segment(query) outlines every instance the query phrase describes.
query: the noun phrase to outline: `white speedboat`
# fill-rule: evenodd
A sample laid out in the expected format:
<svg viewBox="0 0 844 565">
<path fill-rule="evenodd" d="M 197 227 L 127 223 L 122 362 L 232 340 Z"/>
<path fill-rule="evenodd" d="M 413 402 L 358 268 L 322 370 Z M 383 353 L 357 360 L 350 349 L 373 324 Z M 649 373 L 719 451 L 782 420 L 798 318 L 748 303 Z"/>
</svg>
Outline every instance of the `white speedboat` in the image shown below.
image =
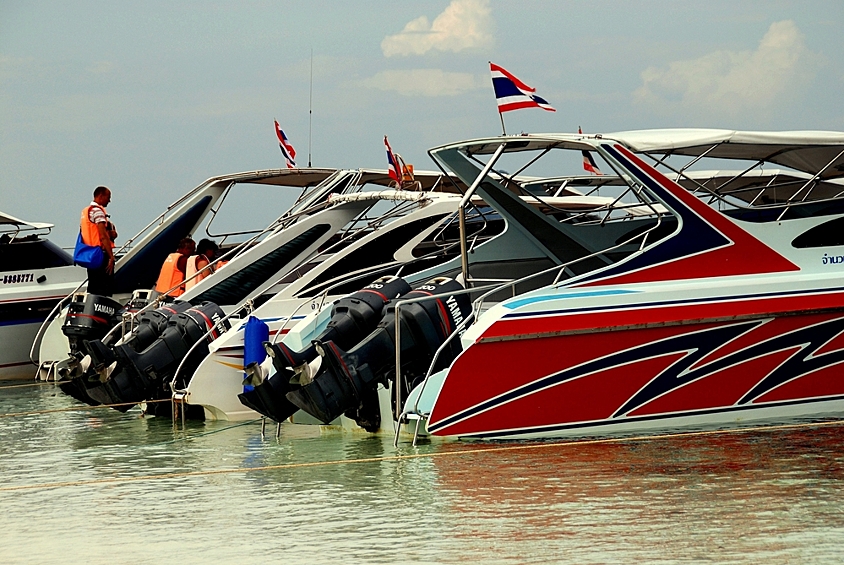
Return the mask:
<svg viewBox="0 0 844 565">
<path fill-rule="evenodd" d="M 587 151 L 601 158 L 606 168 L 624 177 L 632 190 L 664 208 L 634 240 L 638 250 L 613 264 L 510 298 L 484 310 L 482 297 L 473 305 L 477 317 L 462 335 L 452 334 L 463 350 L 443 371 L 433 371 L 405 405 L 404 416 L 432 435 L 470 438 L 540 438 L 736 426 L 752 422 L 837 416 L 844 412 L 844 299 L 840 270 L 844 264 L 844 184 L 844 132 L 741 132 L 725 130 L 657 130 L 591 136 L 532 135 L 513 145 L 508 138 L 477 140 L 436 148 L 433 154 L 459 167 L 466 155 L 490 155 L 493 162 L 504 153 L 530 158 L 544 151 Z M 685 190 L 678 182 L 709 158 L 746 161 L 744 172 L 716 183 L 700 182 Z"/>
<path fill-rule="evenodd" d="M 141 290 L 144 295 L 154 286 L 164 259 L 177 248 L 179 240 L 187 236 L 212 238 L 233 253 L 250 246 L 272 231 L 264 225 L 249 225 L 249 196 L 257 192 L 260 199 L 252 199 L 251 206 L 267 206 L 266 189 L 278 187 L 297 191 L 299 196 L 292 208 L 272 223 L 280 223 L 297 210 L 326 198 L 337 185 L 343 186 L 348 175 L 333 169 L 284 169 L 248 172 L 213 177 L 186 193 L 117 250 L 114 280 L 115 293 L 108 306 L 115 310 L 116 319 L 120 320 L 120 309 L 130 303 L 133 292 Z M 38 360 L 40 379 L 60 379 L 74 363 L 72 352 L 75 347 L 61 329 L 67 324 L 68 304 L 73 300 L 79 303 L 86 301 L 84 296 L 63 296 L 63 308 L 57 309 L 43 323 L 32 346 L 32 356 Z M 90 339 L 101 338 L 113 325 L 114 320 L 109 319 L 85 336 Z M 230 209 L 235 209 L 230 215 L 239 219 L 234 230 L 221 225 Z M 135 310 L 145 302 L 137 300 L 130 309 Z M 201 288 L 208 288 L 210 281 Z"/>
<path fill-rule="evenodd" d="M 226 265 L 180 295 L 178 303 L 199 308 L 210 302 L 222 309 L 224 319 L 216 321 L 228 323 L 271 297 L 294 269 L 304 271 L 324 262 L 328 255 L 341 256 L 385 223 L 396 229 L 397 218 L 413 206 L 425 206 L 417 196 L 437 187 L 442 190 L 443 174 L 416 171 L 412 190 L 392 190 L 394 198 L 383 198 L 384 190 L 393 183 L 386 171 L 370 170 L 341 170 L 333 174 L 301 197 L 293 207 L 255 237 L 234 248 L 220 258 Z M 110 373 L 92 381 L 86 364 L 78 363 L 79 370 L 70 375 L 71 383 L 62 389 L 83 401 L 94 403 L 119 403 L 158 399 L 165 390 L 168 395 L 171 383 L 178 388 L 194 371 L 186 369 L 179 373 L 179 362 L 165 370 L 161 364 L 168 362 L 155 353 L 158 360 L 153 376 L 143 372 L 153 364 L 138 368 L 144 361 L 134 357 L 142 349 L 155 346 L 129 331 L 124 338 L 120 333 L 124 331 L 116 326 L 100 340 L 86 335 L 84 347 L 98 365 L 112 355 L 102 347 L 123 350 L 126 370 L 117 371 L 112 379 Z M 406 239 L 416 238 L 421 225 L 420 220 L 392 233 Z M 166 305 L 157 311 L 162 315 L 180 316 L 182 312 Z M 86 329 L 67 323 L 63 331 L 78 333 Z M 378 203 L 393 201 L 392 210 L 379 210 Z M 141 322 L 145 333 L 152 327 L 147 316 Z M 441 212 L 431 222 L 429 229 L 447 213 Z M 117 382 L 132 381 L 133 385 L 120 388 Z M 378 262 L 380 255 L 374 254 L 366 260 Z M 155 327 L 161 330 L 165 327 L 156 320 Z M 278 184 L 286 183 L 287 178 L 278 178 Z M 375 265 L 375 270 L 387 267 Z"/>
<path fill-rule="evenodd" d="M 86 278 L 85 270 L 74 266 L 71 256 L 46 238 L 54 224 L 24 221 L 7 214 L 0 212 L 0 344 L 0 379 L 16 379 L 31 378 L 35 367 L 34 363 L 30 358 L 30 350 L 38 329 L 59 301 L 78 288 Z"/>
</svg>

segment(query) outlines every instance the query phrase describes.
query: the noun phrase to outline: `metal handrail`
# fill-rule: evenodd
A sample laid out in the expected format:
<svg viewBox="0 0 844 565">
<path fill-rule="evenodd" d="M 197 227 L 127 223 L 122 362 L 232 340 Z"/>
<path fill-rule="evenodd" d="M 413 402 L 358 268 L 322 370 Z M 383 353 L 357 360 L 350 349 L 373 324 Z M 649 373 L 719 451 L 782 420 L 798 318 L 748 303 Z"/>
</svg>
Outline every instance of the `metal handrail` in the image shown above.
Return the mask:
<svg viewBox="0 0 844 565">
<path fill-rule="evenodd" d="M 279 331 L 270 343 L 275 344 L 281 331 L 292 318 L 303 306 L 309 302 L 313 302 L 313 299 L 319 297 L 319 305 L 314 309 L 317 311 L 321 310 L 331 290 L 354 281 L 370 276 L 375 272 L 395 266 L 398 262 L 394 261 L 373 266 L 358 274 L 350 278 L 345 278 L 324 289 L 321 293 L 309 301 L 305 300 L 297 307 L 284 323 Z"/>
<path fill-rule="evenodd" d="M 417 303 L 445 297 L 474 293 L 493 287 L 497 287 L 500 285 L 489 285 L 484 287 L 468 288 L 462 290 L 406 299 L 400 299 L 395 302 L 395 308 L 394 312 L 395 322 L 395 333 L 396 355 L 395 389 L 396 409 L 394 415 L 398 419 L 401 415 L 401 392 L 400 381 L 401 377 L 400 318 L 400 309 L 402 305 Z M 430 364 L 423 382 L 427 382 L 433 368 L 435 366 L 441 352 L 445 347 L 466 325 L 469 319 L 475 317 L 474 310 L 451 332 L 437 350 Z"/>
<path fill-rule="evenodd" d="M 169 384 L 173 395 L 177 392 L 183 392 L 187 389 L 181 389 L 177 390 L 175 387 L 175 383 L 186 361 L 194 351 L 206 338 L 210 336 L 220 323 L 227 321 L 240 312 L 250 301 L 247 301 L 228 314 L 224 315 L 221 319 L 213 324 L 211 328 L 206 331 L 201 338 L 194 343 L 182 359 L 179 364 Z"/>
<path fill-rule="evenodd" d="M 41 341 L 46 333 L 47 329 L 54 318 L 62 309 L 67 301 L 68 301 L 87 283 L 88 279 L 86 278 L 69 294 L 57 302 L 44 321 L 41 325 L 32 343 L 29 355 L 30 360 L 33 364 L 38 365 L 38 360 L 35 359 L 35 352 L 36 346 L 40 346 Z"/>
</svg>

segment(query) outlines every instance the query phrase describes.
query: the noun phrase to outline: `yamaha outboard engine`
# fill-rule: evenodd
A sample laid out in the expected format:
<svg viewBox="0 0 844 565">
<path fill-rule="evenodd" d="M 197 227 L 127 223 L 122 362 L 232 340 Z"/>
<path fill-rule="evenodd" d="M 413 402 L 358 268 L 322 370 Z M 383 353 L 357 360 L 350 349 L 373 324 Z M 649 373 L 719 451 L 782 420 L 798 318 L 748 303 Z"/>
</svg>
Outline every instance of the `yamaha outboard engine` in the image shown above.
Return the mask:
<svg viewBox="0 0 844 565">
<path fill-rule="evenodd" d="M 120 323 L 124 309 L 121 304 L 108 297 L 87 293 L 79 293 L 74 295 L 68 307 L 68 313 L 60 331 L 68 338 L 69 349 L 68 358 L 59 372 L 63 380 L 59 384 L 60 389 L 66 394 L 80 401 L 93 405 L 99 404 L 87 395 L 84 384 L 73 382 L 81 377 L 86 367 L 82 362 L 86 353 L 83 343 L 88 340 L 101 339 L 116 325 Z"/>
<path fill-rule="evenodd" d="M 306 412 L 326 423 L 345 413 L 367 431 L 377 431 L 380 426 L 380 413 L 377 394 L 377 383 L 388 385 L 395 375 L 396 346 L 395 341 L 395 306 L 390 304 L 375 331 L 348 352 L 331 341 L 318 342 L 318 349 L 322 359 L 322 366 L 313 381 L 287 393 L 288 400 Z M 436 352 L 446 339 L 471 312 L 471 304 L 467 294 L 447 295 L 464 289 L 462 285 L 453 279 L 443 277 L 435 279 L 400 298 L 400 300 L 435 295 L 445 295 L 440 298 L 404 305 L 400 310 L 401 362 L 402 382 L 393 384 L 409 390 L 414 380 L 424 376 Z M 435 370 L 448 366 L 462 349 L 459 340 L 453 339 L 440 355 Z"/>
<path fill-rule="evenodd" d="M 133 347 L 132 340 L 110 348 L 98 341 L 86 342 L 94 364 L 101 367 L 117 362 L 116 367 L 107 380 L 98 386 L 88 389 L 88 395 L 104 404 L 130 403 L 116 409 L 126 412 L 132 405 L 142 401 L 169 398 L 171 393 L 170 386 L 176 371 L 184 359 L 182 378 L 189 378 L 208 353 L 208 344 L 229 328 L 228 321 L 223 320 L 224 314 L 217 304 L 207 302 L 194 306 L 170 318 L 160 336 L 143 349 Z M 200 345 L 190 352 L 191 348 L 201 340 Z M 177 386 L 184 385 L 180 381 Z"/>
<path fill-rule="evenodd" d="M 315 340 L 319 342 L 331 341 L 344 349 L 351 348 L 374 330 L 382 317 L 383 310 L 390 300 L 410 291 L 411 287 L 405 280 L 394 276 L 387 276 L 378 279 L 361 290 L 340 299 L 333 305 L 330 320 L 326 328 Z M 313 344 L 298 353 L 280 342 L 275 344 L 265 343 L 276 373 L 264 382 L 256 385 L 253 390 L 240 394 L 239 398 L 244 405 L 279 422 L 289 417 L 299 409 L 286 398 L 286 394 L 300 385 L 298 375 L 319 354 Z"/>
<path fill-rule="evenodd" d="M 106 334 L 110 330 L 121 321 L 122 314 L 124 310 L 122 305 L 109 297 L 85 293 L 87 294 L 76 294 L 69 305 L 66 320 L 61 329 L 63 334 L 68 337 L 72 353 L 83 352 L 82 341 L 97 339 L 102 339 Z"/>
</svg>

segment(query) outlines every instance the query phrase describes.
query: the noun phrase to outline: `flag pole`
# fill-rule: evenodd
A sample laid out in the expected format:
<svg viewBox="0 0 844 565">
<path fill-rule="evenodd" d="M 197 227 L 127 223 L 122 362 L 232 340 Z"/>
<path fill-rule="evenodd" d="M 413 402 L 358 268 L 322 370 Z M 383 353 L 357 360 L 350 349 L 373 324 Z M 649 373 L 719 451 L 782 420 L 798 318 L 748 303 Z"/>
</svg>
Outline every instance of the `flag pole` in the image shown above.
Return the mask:
<svg viewBox="0 0 844 565">
<path fill-rule="evenodd" d="M 502 114 L 499 110 L 499 115 L 502 128 L 502 135 L 506 135 L 505 122 L 504 124 L 503 116 L 503 112 Z"/>
<path fill-rule="evenodd" d="M 312 128 L 312 102 L 313 80 L 313 49 L 311 49 L 310 66 L 310 74 L 309 97 L 309 128 L 308 151 L 308 168 L 312 167 L 311 160 L 311 150 Z"/>
</svg>

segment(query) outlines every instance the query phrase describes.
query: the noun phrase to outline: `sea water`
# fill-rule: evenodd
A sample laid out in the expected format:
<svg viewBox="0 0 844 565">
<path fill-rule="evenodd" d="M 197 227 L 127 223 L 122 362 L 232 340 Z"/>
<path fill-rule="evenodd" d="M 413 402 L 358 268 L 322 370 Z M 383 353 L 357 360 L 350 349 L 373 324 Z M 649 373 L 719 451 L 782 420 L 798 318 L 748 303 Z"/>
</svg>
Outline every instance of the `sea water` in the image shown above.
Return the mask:
<svg viewBox="0 0 844 565">
<path fill-rule="evenodd" d="M 260 422 L 195 422 L 176 430 L 169 420 L 104 409 L 52 412 L 79 405 L 51 385 L 0 388 L 0 563 L 166 564 L 170 563 L 231 564 L 484 563 L 840 563 L 844 558 L 844 426 L 835 425 L 578 444 L 536 443 L 423 442 L 414 447 L 406 440 L 394 449 L 393 438 L 283 424 L 278 438 L 271 424 L 262 436 Z"/>
</svg>

